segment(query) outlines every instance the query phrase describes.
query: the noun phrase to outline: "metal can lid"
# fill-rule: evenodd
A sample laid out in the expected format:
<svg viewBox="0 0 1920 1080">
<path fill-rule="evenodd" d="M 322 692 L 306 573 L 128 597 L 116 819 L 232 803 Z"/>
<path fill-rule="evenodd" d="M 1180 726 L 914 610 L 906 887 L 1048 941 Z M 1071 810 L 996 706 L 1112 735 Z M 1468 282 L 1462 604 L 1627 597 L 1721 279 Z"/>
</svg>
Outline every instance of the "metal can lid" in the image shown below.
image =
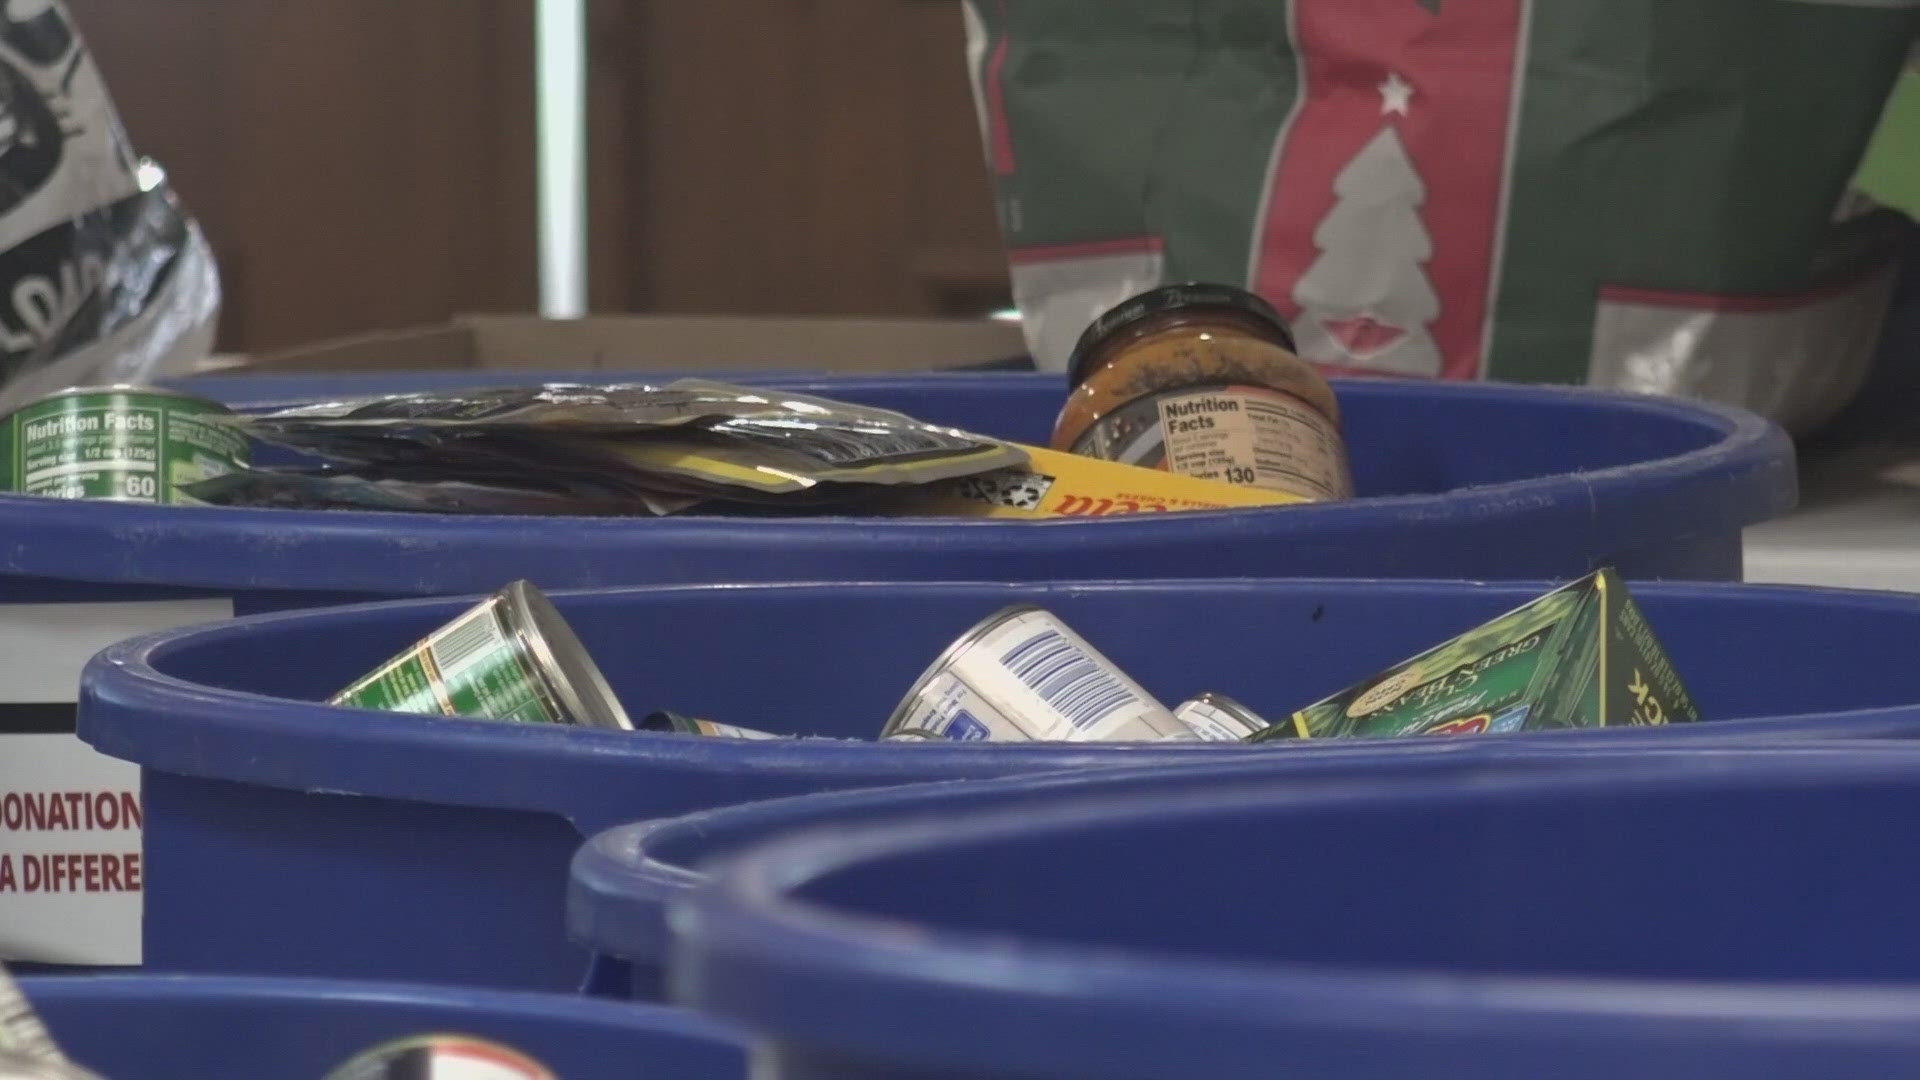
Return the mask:
<svg viewBox="0 0 1920 1080">
<path fill-rule="evenodd" d="M 1205 691 L 1194 696 L 1176 707 L 1175 714 L 1191 707 L 1210 707 L 1227 715 L 1255 730 L 1270 726 L 1269 722 L 1257 713 L 1227 695 L 1212 691 Z"/>
<path fill-rule="evenodd" d="M 632 731 L 633 724 L 601 672 L 568 623 L 541 592 L 528 581 L 511 582 L 499 595 L 509 629 L 521 640 L 559 706 L 584 726 Z"/>
<path fill-rule="evenodd" d="M 668 710 L 657 710 L 644 717 L 636 726 L 636 730 L 658 732 L 681 733 L 697 733 L 697 726 L 693 718 Z"/>
<path fill-rule="evenodd" d="M 229 415 L 234 411 L 224 403 L 169 388 L 128 384 L 108 384 L 96 386 L 73 387 L 49 393 L 23 403 L 0 417 L 0 421 L 10 420 L 23 411 L 48 403 L 76 397 L 131 394 L 165 398 L 198 407 L 207 412 Z"/>
<path fill-rule="evenodd" d="M 1100 344 L 1110 335 L 1130 325 L 1159 314 L 1180 309 L 1218 309 L 1249 315 L 1269 325 L 1290 351 L 1296 348 L 1292 333 L 1283 316 L 1265 299 L 1247 290 L 1231 285 L 1207 283 L 1183 283 L 1162 286 L 1135 296 L 1110 309 L 1092 322 L 1079 338 L 1071 353 L 1068 368 L 1070 384 L 1077 385 L 1086 375 Z"/>
<path fill-rule="evenodd" d="M 1023 615 L 1036 612 L 1045 614 L 1044 609 L 1032 604 L 1020 603 L 1007 606 L 983 618 L 949 644 L 912 684 L 892 713 L 882 731 L 882 739 L 905 733 L 895 728 L 910 714 L 919 694 L 943 672 L 960 654 L 1005 622 Z"/>
</svg>

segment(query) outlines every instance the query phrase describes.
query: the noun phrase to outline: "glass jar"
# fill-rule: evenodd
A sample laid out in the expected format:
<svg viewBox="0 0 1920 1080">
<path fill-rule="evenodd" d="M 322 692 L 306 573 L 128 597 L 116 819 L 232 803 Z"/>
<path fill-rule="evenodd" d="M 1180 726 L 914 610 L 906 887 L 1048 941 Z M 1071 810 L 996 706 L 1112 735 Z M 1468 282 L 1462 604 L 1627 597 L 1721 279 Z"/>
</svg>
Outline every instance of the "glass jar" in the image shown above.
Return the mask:
<svg viewBox="0 0 1920 1080">
<path fill-rule="evenodd" d="M 1264 299 L 1230 285 L 1184 284 L 1161 287 L 1128 300 L 1095 320 L 1076 344 L 1069 363 L 1070 395 L 1056 425 L 1052 446 L 1074 453 L 1192 476 L 1292 493 L 1314 501 L 1345 499 L 1353 494 L 1337 401 L 1325 377 L 1295 353 L 1292 336 L 1281 316 Z"/>
</svg>

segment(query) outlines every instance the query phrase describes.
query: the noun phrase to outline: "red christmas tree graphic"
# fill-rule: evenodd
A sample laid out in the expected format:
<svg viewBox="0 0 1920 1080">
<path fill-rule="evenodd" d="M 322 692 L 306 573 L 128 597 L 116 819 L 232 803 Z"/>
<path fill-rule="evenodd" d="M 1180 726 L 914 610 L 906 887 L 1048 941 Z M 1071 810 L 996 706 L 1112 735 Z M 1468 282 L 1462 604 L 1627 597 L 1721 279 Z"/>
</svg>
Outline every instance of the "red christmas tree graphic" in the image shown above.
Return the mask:
<svg viewBox="0 0 1920 1080">
<path fill-rule="evenodd" d="M 1304 356 L 1334 368 L 1454 378 L 1478 377 L 1499 267 L 1500 219 L 1507 173 L 1516 76 L 1524 64 L 1524 0 L 1294 0 L 1291 9 L 1294 38 L 1301 60 L 1301 101 L 1279 132 L 1248 280 L 1291 319 Z"/>
</svg>

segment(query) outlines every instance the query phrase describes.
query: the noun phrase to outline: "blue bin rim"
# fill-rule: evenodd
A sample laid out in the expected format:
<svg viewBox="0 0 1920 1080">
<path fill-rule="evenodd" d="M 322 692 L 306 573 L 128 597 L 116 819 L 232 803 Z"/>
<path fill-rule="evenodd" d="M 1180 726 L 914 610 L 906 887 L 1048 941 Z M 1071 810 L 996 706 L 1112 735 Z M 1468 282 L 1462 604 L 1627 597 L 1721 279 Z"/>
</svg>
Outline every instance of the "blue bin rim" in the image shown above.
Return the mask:
<svg viewBox="0 0 1920 1080">
<path fill-rule="evenodd" d="M 792 770 L 798 749 L 811 771 L 860 775 L 862 786 L 1144 764 L 1219 761 L 1222 753 L 1336 752 L 1337 744 L 1238 748 L 1186 744 L 893 745 L 862 740 L 714 740 L 668 733 L 604 731 L 378 713 L 282 699 L 190 682 L 162 671 L 168 654 L 313 621 L 341 626 L 343 635 L 368 612 L 418 612 L 422 633 L 476 601 L 467 597 L 393 601 L 268 614 L 137 637 L 104 650 L 90 661 L 81 677 L 79 736 L 102 753 L 173 774 L 241 782 L 297 791 L 321 790 L 444 805 L 521 810 L 577 817 L 600 789 L 583 782 L 644 756 L 659 765 L 709 773 Z M 805 583 L 677 586 L 557 592 L 556 600 L 667 597 L 815 596 L 825 606 L 855 590 L 921 593 L 1017 589 L 1031 596 L 1095 592 L 1169 593 L 1187 597 L 1211 591 L 1364 587 L 1375 595 L 1423 595 L 1436 591 L 1481 591 L 1522 603 L 1551 587 L 1542 583 L 1342 579 L 1215 579 L 1027 583 L 931 582 Z M 1654 582 L 1633 584 L 1637 596 L 1824 604 L 1920 613 L 1920 595 L 1786 586 Z M 1476 744 L 1522 739 L 1535 745 L 1592 739 L 1593 733 L 1570 731 L 1475 736 Z M 1713 721 L 1714 732 L 1766 734 L 1769 717 Z M 1811 715 L 1867 719 L 1907 715 L 1909 707 L 1898 706 Z M 597 830 L 632 818 L 628 813 L 585 823 Z M 484 768 L 502 761 L 518 762 L 511 770 Z M 558 770 L 582 783 L 556 783 Z M 348 729 L 355 737 L 343 750 L 340 734 Z M 505 773 L 506 785 L 482 777 Z"/>
<path fill-rule="evenodd" d="M 707 875 L 657 855 L 658 845 L 716 829 L 753 831 L 767 824 L 785 826 L 797 834 L 828 820 L 884 819 L 941 803 L 952 796 L 1036 796 L 1062 790 L 1073 794 L 1173 775 L 1210 782 L 1227 781 L 1248 773 L 1263 774 L 1276 765 L 1273 754 L 1203 762 L 1108 767 L 1093 771 L 1018 774 L 985 782 L 969 779 L 928 781 L 887 787 L 830 791 L 736 804 L 616 826 L 590 837 L 575 854 L 570 867 L 567 907 L 568 934 L 576 944 L 623 960 L 664 956 L 670 939 L 667 908 L 707 880 Z M 1422 747 L 1423 753 L 1384 760 L 1362 744 L 1347 743 L 1311 754 L 1312 765 L 1300 764 L 1301 776 L 1317 776 L 1320 766 L 1341 770 L 1359 767 L 1396 770 L 1476 763 L 1508 756 L 1481 740 L 1437 740 Z M 1516 751 L 1517 756 L 1568 766 L 1595 753 L 1607 757 L 1624 751 L 1610 748 L 1572 754 Z"/>
<path fill-rule="evenodd" d="M 1920 1056 L 1920 984 L 1772 983 L 1451 973 L 1429 968 L 1191 958 L 944 928 L 832 909 L 791 895 L 808 882 L 852 866 L 1149 815 L 1159 820 L 1252 806 L 1366 807 L 1460 799 L 1474 792 L 1455 778 L 1413 780 L 1390 773 L 1374 779 L 1355 778 L 1340 794 L 1242 782 L 1161 798 L 1067 797 L 1050 807 L 838 827 L 774 839 L 742 853 L 673 907 L 672 987 L 678 1000 L 774 1040 L 910 1061 L 930 1070 L 993 1070 L 1036 1075 L 1166 1076 L 1168 1064 L 1220 1068 L 1272 1061 L 1279 1045 L 1334 1061 L 1360 1043 L 1409 1055 L 1443 1049 L 1450 1040 L 1566 1040 L 1568 1045 L 1682 1044 L 1710 1036 L 1754 1046 L 1816 1038 L 1827 1044 L 1894 1042 Z M 1504 793 L 1546 795 L 1597 789 L 1625 799 L 1690 783 L 1804 784 L 1823 775 L 1913 783 L 1920 747 L 1885 743 L 1822 747 L 1713 747 L 1620 754 L 1620 764 L 1535 776 L 1488 772 Z M 1677 753 L 1708 762 L 1707 772 L 1644 769 L 1645 761 Z M 1072 1031 L 1071 1040 L 1032 1038 L 1035 1031 Z M 965 1025 L 924 1022 L 939 1016 L 965 1016 Z"/>
<path fill-rule="evenodd" d="M 719 1021 L 677 1008 L 554 994 L 460 986 L 446 986 L 314 978 L 146 973 L 118 973 L 93 975 L 21 976 L 18 980 L 30 1000 L 38 1004 L 73 1004 L 148 1000 L 154 997 L 208 1006 L 265 1002 L 306 1005 L 344 1004 L 462 1008 L 570 1023 L 589 1023 L 609 1027 L 646 1030 L 735 1044 L 741 1041 L 737 1030 Z"/>
<path fill-rule="evenodd" d="M 1422 744 L 1421 753 L 1384 758 L 1361 742 L 1325 748 L 1307 760 L 1281 763 L 1274 754 L 1199 762 L 1110 767 L 1095 771 L 1020 774 L 989 780 L 942 780 L 878 788 L 830 791 L 747 802 L 619 825 L 590 837 L 577 851 L 570 866 L 566 918 L 570 940 L 595 952 L 625 960 L 663 959 L 671 942 L 668 909 L 707 881 L 709 875 L 658 854 L 660 846 L 714 832 L 789 836 L 844 822 L 894 821 L 957 799 L 971 813 L 995 810 L 1013 800 L 1063 795 L 1076 801 L 1148 781 L 1184 786 L 1226 784 L 1285 768 L 1291 781 L 1345 780 L 1357 771 L 1386 772 L 1403 779 L 1491 766 L 1504 770 L 1588 770 L 1594 761 L 1646 761 L 1645 747 L 1585 746 L 1572 753 L 1505 740 L 1459 739 Z M 1728 750 L 1772 752 L 1774 746 L 1679 743 L 1658 748 L 1662 762 L 1709 761 Z M 1778 749 L 1851 749 L 1845 745 L 1780 743 Z"/>
<path fill-rule="evenodd" d="M 1285 537 L 1321 534 L 1337 523 L 1345 540 L 1402 535 L 1411 521 L 1426 529 L 1513 515 L 1516 507 L 1549 506 L 1572 490 L 1585 491 L 1562 512 L 1586 517 L 1598 543 L 1622 551 L 1645 541 L 1602 519 L 1595 509 L 1614 495 L 1684 488 L 1708 470 L 1720 475 L 1711 498 L 1688 499 L 1682 536 L 1728 534 L 1792 508 L 1798 493 L 1791 441 L 1780 428 L 1755 414 L 1725 406 L 1580 388 L 1359 379 L 1338 384 L 1346 398 L 1428 393 L 1438 396 L 1505 400 L 1553 407 L 1604 402 L 1627 412 L 1705 427 L 1721 433 L 1713 444 L 1671 457 L 1572 474 L 1557 474 L 1436 494 L 1375 497 L 1345 502 L 1114 518 L 1031 521 L 857 518 L 740 521 L 698 516 L 658 518 L 541 518 L 152 506 L 142 504 L 0 495 L 9 542 L 0 546 L 0 574 L 190 588 L 299 589 L 298 575 L 286 565 L 290 546 L 325 544 L 329 561 L 324 571 L 306 568 L 312 591 L 389 595 L 396 591 L 392 562 L 410 551 L 435 563 L 456 543 L 462 560 L 478 567 L 505 565 L 517 554 L 551 542 L 551 529 L 563 524 L 572 560 L 617 565 L 638 543 L 697 550 L 751 539 L 757 549 L 799 551 L 865 545 L 957 545 L 989 555 L 1034 557 L 1099 549 L 1116 551 L 1178 533 L 1187 522 L 1220 521 Z"/>
</svg>

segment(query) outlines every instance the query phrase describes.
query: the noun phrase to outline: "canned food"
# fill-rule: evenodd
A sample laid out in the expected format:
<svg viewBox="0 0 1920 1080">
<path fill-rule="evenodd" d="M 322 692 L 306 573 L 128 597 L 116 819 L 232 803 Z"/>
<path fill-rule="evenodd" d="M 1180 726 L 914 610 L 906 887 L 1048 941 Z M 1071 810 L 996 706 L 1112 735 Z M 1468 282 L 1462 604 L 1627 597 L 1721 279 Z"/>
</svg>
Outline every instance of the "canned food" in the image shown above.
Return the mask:
<svg viewBox="0 0 1920 1080">
<path fill-rule="evenodd" d="M 7 467 L 0 474 L 9 491 L 33 496 L 172 504 L 197 503 L 179 491 L 180 486 L 245 469 L 251 461 L 247 437 L 216 419 L 232 412 L 220 403 L 158 388 L 116 386 L 65 390 L 24 406 L 7 418 L 4 441 Z"/>
<path fill-rule="evenodd" d="M 516 581 L 480 603 L 329 699 L 331 704 L 373 710 L 631 730 L 633 725 L 588 653 L 553 605 L 530 582 Z"/>
<path fill-rule="evenodd" d="M 639 730 L 686 734 L 713 737 L 759 740 L 779 739 L 784 737 L 775 734 L 662 710 L 650 714 L 642 720 L 639 726 Z"/>
<path fill-rule="evenodd" d="M 326 1075 L 325 1080 L 556 1080 L 555 1074 L 546 1066 L 518 1050 L 470 1035 L 437 1033 L 412 1036 L 381 1044 L 358 1054 Z"/>
<path fill-rule="evenodd" d="M 1055 616 L 1032 605 L 1015 605 L 988 617 L 953 643 L 917 681 L 889 719 L 882 738 L 918 737 L 960 741 L 1157 741 L 1197 737 L 1152 696 Z"/>
<path fill-rule="evenodd" d="M 1268 721 L 1231 698 L 1214 692 L 1204 692 L 1176 706 L 1173 714 L 1201 740 L 1225 742 L 1243 741 L 1270 726 Z"/>
</svg>

